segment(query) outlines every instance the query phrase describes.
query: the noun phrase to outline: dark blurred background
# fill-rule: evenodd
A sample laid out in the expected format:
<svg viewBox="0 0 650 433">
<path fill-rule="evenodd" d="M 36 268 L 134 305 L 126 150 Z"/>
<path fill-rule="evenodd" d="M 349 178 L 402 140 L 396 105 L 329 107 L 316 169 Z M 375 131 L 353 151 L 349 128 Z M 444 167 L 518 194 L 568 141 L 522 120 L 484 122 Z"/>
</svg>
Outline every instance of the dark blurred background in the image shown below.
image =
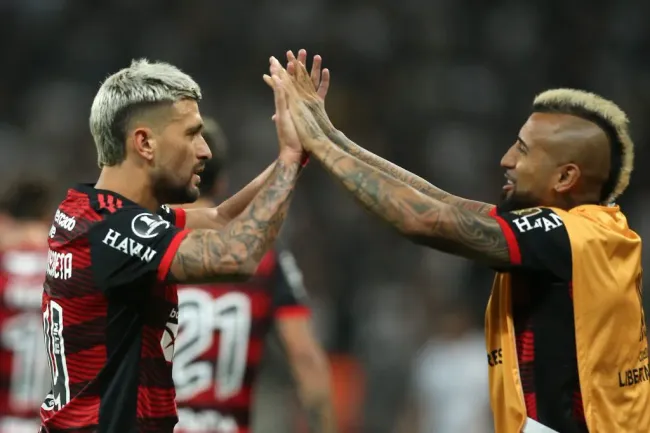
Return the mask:
<svg viewBox="0 0 650 433">
<path fill-rule="evenodd" d="M 621 203 L 634 229 L 644 237 L 650 228 L 647 221 L 650 172 L 646 172 L 648 129 L 646 118 L 650 109 L 650 28 L 647 24 L 650 3 L 631 0 L 607 1 L 347 0 L 220 1 L 212 0 L 115 0 L 108 2 L 84 0 L 0 0 L 0 49 L 4 59 L 0 74 L 0 181 L 8 189 L 13 179 L 36 175 L 47 178 L 61 196 L 71 183 L 95 180 L 98 173 L 95 150 L 87 125 L 91 101 L 102 79 L 140 57 L 171 62 L 193 76 L 203 88 L 202 112 L 218 119 L 231 142 L 229 173 L 232 191 L 246 183 L 271 162 L 277 153 L 270 92 L 261 79 L 271 54 L 280 58 L 287 49 L 306 48 L 310 54 L 321 54 L 334 80 L 326 104 L 335 125 L 358 143 L 454 193 L 488 202 L 496 199 L 504 179 L 498 163 L 528 115 L 533 96 L 550 87 L 568 86 L 591 90 L 615 101 L 630 115 L 638 160 L 630 188 Z M 334 359 L 342 432 L 450 433 L 491 431 L 487 403 L 487 373 L 482 336 L 482 316 L 491 281 L 491 272 L 472 263 L 408 244 L 365 213 L 313 162 L 303 177 L 284 233 L 302 266 L 314 306 L 317 330 Z M 270 366 L 261 395 L 258 432 L 289 432 L 277 414 L 284 378 Z"/>
</svg>

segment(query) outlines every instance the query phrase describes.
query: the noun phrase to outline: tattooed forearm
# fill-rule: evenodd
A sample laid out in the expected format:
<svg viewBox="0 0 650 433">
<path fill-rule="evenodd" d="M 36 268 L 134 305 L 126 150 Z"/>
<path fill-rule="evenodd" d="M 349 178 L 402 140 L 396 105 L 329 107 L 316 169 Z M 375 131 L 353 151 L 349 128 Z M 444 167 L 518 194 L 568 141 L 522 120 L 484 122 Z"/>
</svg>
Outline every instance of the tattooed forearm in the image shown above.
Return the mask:
<svg viewBox="0 0 650 433">
<path fill-rule="evenodd" d="M 303 403 L 304 408 L 310 433 L 335 433 L 335 425 L 330 396 L 324 396 L 321 398 L 315 399 L 307 403 Z"/>
<path fill-rule="evenodd" d="M 309 106 L 310 111 L 318 123 L 325 135 L 335 144 L 343 150 L 353 156 L 390 176 L 411 186 L 423 194 L 441 201 L 445 203 L 463 208 L 473 212 L 488 214 L 494 206 L 486 203 L 470 200 L 455 196 L 441 189 L 434 186 L 420 177 L 378 156 L 356 144 L 341 132 L 335 129 L 326 114 L 321 104 L 312 103 Z"/>
<path fill-rule="evenodd" d="M 244 211 L 221 230 L 199 230 L 191 231 L 180 245 L 171 266 L 171 275 L 176 282 L 196 283 L 249 276 L 256 268 L 260 260 L 276 239 L 286 215 L 299 170 L 299 164 L 286 164 L 279 159 L 266 183 Z"/>
<path fill-rule="evenodd" d="M 312 153 L 370 212 L 382 218 L 401 233 L 415 241 L 446 252 L 484 261 L 497 265 L 509 264 L 509 254 L 505 238 L 497 222 L 494 218 L 464 209 L 424 195 L 410 186 L 378 170 L 350 155 L 331 143 L 324 144 L 313 147 Z"/>
</svg>

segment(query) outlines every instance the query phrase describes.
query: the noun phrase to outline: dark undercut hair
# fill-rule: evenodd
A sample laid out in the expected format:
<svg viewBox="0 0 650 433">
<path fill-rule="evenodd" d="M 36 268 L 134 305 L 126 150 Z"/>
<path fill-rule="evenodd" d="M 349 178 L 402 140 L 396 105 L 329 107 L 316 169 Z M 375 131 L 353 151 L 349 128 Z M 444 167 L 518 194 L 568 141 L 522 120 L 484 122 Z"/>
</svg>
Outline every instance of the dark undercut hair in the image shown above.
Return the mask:
<svg viewBox="0 0 650 433">
<path fill-rule="evenodd" d="M 201 174 L 201 182 L 199 186 L 200 195 L 207 197 L 214 195 L 214 190 L 217 181 L 222 174 L 226 162 L 228 145 L 226 137 L 218 122 L 213 119 L 208 117 L 203 118 L 204 125 L 202 134 L 208 145 L 212 153 L 212 157 L 205 165 L 204 171 Z"/>
<path fill-rule="evenodd" d="M 548 90 L 536 96 L 533 103 L 533 112 L 570 114 L 585 119 L 595 124 L 604 131 L 608 138 L 611 148 L 610 172 L 601 190 L 600 200 L 602 204 L 611 204 L 627 189 L 634 164 L 634 145 L 629 134 L 629 121 L 626 114 L 614 103 L 595 94 L 580 90 L 560 88 Z"/>
</svg>

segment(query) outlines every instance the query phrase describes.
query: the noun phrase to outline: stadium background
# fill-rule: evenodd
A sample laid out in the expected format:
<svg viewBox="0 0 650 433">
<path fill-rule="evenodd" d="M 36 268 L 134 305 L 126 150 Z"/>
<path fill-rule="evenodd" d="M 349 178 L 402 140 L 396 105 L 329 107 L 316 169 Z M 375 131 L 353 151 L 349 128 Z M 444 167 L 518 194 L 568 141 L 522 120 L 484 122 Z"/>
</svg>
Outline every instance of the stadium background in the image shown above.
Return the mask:
<svg viewBox="0 0 650 433">
<path fill-rule="evenodd" d="M 196 78 L 204 90 L 203 113 L 218 118 L 230 141 L 230 190 L 247 183 L 273 159 L 276 150 L 271 93 L 261 80 L 269 55 L 282 56 L 286 49 L 307 48 L 310 54 L 321 54 L 334 79 L 326 105 L 335 124 L 354 140 L 453 193 L 487 201 L 495 201 L 503 181 L 498 162 L 527 116 L 532 96 L 548 87 L 567 86 L 590 89 L 616 101 L 629 113 L 637 149 L 637 168 L 622 204 L 634 228 L 644 237 L 650 236 L 650 194 L 646 144 L 650 131 L 646 121 L 650 107 L 650 26 L 646 25 L 650 3 L 631 0 L 604 2 L 543 0 L 482 2 L 475 0 L 287 0 L 283 1 L 145 0 L 84 1 L 78 0 L 4 0 L 0 2 L 0 47 L 4 65 L 0 70 L 0 183 L 6 191 L 15 179 L 34 176 L 48 180 L 60 198 L 67 186 L 78 181 L 93 181 L 98 173 L 94 148 L 87 125 L 90 104 L 101 80 L 138 57 L 171 62 Z M 313 302 L 318 332 L 335 362 L 341 432 L 458 432 L 453 423 L 468 420 L 465 410 L 479 415 L 474 433 L 489 432 L 484 387 L 486 369 L 481 339 L 482 311 L 489 292 L 491 273 L 468 262 L 408 244 L 367 215 L 313 163 L 303 177 L 284 233 L 300 263 Z M 261 386 L 258 432 L 293 432 L 292 400 L 279 362 L 271 362 Z M 413 395 L 427 413 L 420 430 L 414 426 Z"/>
</svg>

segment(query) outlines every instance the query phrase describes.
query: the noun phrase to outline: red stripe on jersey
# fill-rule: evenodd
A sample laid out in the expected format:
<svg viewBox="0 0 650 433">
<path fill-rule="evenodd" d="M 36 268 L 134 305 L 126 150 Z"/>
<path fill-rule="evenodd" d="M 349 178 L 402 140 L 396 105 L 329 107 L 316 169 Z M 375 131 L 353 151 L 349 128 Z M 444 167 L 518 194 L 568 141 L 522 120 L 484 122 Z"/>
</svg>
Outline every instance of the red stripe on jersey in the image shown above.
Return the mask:
<svg viewBox="0 0 650 433">
<path fill-rule="evenodd" d="M 538 420 L 537 408 L 536 401 L 536 395 L 535 393 L 531 393 L 529 394 L 525 394 L 524 396 L 525 404 L 527 412 L 528 417 L 534 419 L 534 420 Z"/>
<path fill-rule="evenodd" d="M 47 428 L 54 429 L 63 429 L 67 430 L 79 427 L 85 427 L 99 424 L 99 416 L 100 400 L 99 396 L 77 396 L 66 405 L 64 410 L 58 412 L 41 410 L 41 421 Z"/>
<path fill-rule="evenodd" d="M 283 318 L 300 318 L 309 317 L 311 314 L 311 310 L 307 306 L 301 305 L 294 305 L 292 306 L 282 306 L 277 308 L 275 312 L 275 317 L 280 319 Z"/>
<path fill-rule="evenodd" d="M 142 341 L 141 358 L 155 358 L 161 356 L 161 349 L 160 340 L 164 331 L 164 330 L 155 328 L 148 326 L 143 326 L 142 331 Z"/>
<path fill-rule="evenodd" d="M 54 300 L 62 306 L 65 311 L 64 322 L 64 326 L 67 327 L 81 324 L 91 319 L 95 319 L 99 317 L 105 317 L 106 313 L 106 301 L 103 294 L 100 292 L 95 294 L 74 298 L 56 299 L 52 298 L 46 294 L 43 294 L 43 299 L 45 303 Z"/>
<path fill-rule="evenodd" d="M 97 374 L 104 366 L 106 362 L 106 347 L 98 345 L 90 349 L 85 350 L 72 354 L 66 355 L 66 362 L 70 383 L 88 382 L 96 379 Z"/>
<path fill-rule="evenodd" d="M 526 330 L 517 336 L 517 345 L 519 353 L 519 362 L 524 363 L 533 362 L 535 358 L 535 353 L 534 334 L 532 330 Z"/>
<path fill-rule="evenodd" d="M 180 208 L 174 208 L 173 211 L 175 215 L 175 226 L 178 228 L 184 229 L 186 224 L 186 212 L 184 209 Z"/>
<path fill-rule="evenodd" d="M 175 255 L 181 243 L 185 237 L 189 232 L 189 230 L 183 230 L 175 235 L 168 247 L 160 263 L 158 270 L 158 281 L 164 282 L 168 274 Z"/>
<path fill-rule="evenodd" d="M 247 364 L 251 366 L 258 366 L 261 361 L 263 353 L 264 347 L 264 340 L 259 338 L 249 340 L 248 352 L 247 357 Z"/>
<path fill-rule="evenodd" d="M 276 267 L 276 256 L 275 252 L 271 251 L 265 255 L 261 261 L 256 272 L 255 277 L 268 277 L 275 271 Z"/>
<path fill-rule="evenodd" d="M 97 196 L 100 209 L 104 209 L 107 208 L 105 197 L 103 194 L 98 194 Z"/>
<path fill-rule="evenodd" d="M 112 213 L 116 212 L 116 211 L 115 202 L 114 204 L 115 199 L 114 196 L 110 195 L 108 195 L 106 199 L 107 201 L 107 209 Z"/>
<path fill-rule="evenodd" d="M 514 265 L 520 265 L 522 260 L 519 245 L 515 235 L 512 229 L 508 223 L 504 219 L 497 215 L 495 207 L 490 212 L 490 216 L 494 217 L 501 228 L 505 238 L 508 245 L 509 252 L 510 256 L 510 262 Z"/>
<path fill-rule="evenodd" d="M 251 315 L 254 320 L 258 320 L 268 316 L 270 310 L 272 306 L 272 300 L 268 293 L 262 290 L 248 292 L 248 296 L 250 297 L 251 301 Z M 228 293 L 227 291 L 223 293 Z"/>
<path fill-rule="evenodd" d="M 172 414 L 176 413 L 175 388 L 144 387 L 140 386 L 138 390 L 137 409 L 137 418 L 168 418 Z"/>
</svg>

